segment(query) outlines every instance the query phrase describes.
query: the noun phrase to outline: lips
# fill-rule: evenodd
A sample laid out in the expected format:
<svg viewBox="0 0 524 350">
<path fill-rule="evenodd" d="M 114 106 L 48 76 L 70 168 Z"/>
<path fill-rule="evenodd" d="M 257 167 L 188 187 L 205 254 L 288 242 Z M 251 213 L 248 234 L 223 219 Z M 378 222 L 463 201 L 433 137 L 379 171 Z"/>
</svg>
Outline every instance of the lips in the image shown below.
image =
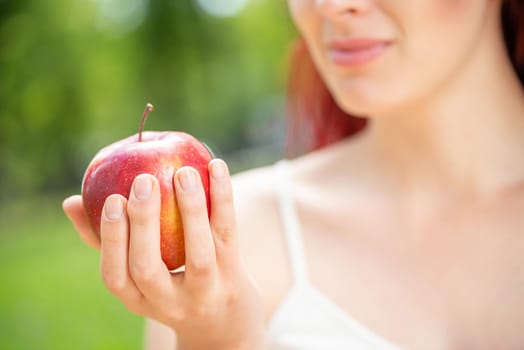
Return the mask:
<svg viewBox="0 0 524 350">
<path fill-rule="evenodd" d="M 355 39 L 335 40 L 329 43 L 328 48 L 328 56 L 335 65 L 348 68 L 361 66 L 371 62 L 379 57 L 387 50 L 391 43 L 386 40 L 362 38 Z"/>
</svg>

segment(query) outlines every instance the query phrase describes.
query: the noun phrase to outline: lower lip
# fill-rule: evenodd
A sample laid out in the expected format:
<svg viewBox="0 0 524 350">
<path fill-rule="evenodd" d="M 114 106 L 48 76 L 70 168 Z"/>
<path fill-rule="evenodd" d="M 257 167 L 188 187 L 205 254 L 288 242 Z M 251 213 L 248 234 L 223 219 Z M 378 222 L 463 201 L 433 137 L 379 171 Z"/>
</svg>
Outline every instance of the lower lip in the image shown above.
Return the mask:
<svg viewBox="0 0 524 350">
<path fill-rule="evenodd" d="M 385 43 L 374 45 L 373 46 L 365 47 L 353 50 L 333 49 L 329 51 L 329 56 L 332 61 L 338 66 L 349 68 L 361 66 L 369 63 L 373 61 L 379 57 L 385 52 L 389 45 Z"/>
</svg>

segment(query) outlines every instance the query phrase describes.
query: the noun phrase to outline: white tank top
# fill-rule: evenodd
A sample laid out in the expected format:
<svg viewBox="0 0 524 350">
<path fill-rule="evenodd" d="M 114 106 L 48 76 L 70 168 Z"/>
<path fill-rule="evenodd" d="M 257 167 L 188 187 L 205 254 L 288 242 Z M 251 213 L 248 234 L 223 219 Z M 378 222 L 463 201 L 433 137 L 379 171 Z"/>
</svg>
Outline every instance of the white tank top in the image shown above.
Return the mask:
<svg viewBox="0 0 524 350">
<path fill-rule="evenodd" d="M 292 183 L 287 161 L 283 160 L 276 164 L 277 183 L 279 187 L 279 208 L 285 234 L 289 261 L 292 273 L 293 283 L 291 290 L 278 307 L 269 323 L 268 336 L 268 346 L 270 350 L 342 350 L 346 349 L 365 350 L 400 350 L 400 347 L 374 333 L 349 315 L 327 297 L 310 285 L 308 278 L 308 271 L 297 214 L 293 205 L 292 194 Z"/>
</svg>

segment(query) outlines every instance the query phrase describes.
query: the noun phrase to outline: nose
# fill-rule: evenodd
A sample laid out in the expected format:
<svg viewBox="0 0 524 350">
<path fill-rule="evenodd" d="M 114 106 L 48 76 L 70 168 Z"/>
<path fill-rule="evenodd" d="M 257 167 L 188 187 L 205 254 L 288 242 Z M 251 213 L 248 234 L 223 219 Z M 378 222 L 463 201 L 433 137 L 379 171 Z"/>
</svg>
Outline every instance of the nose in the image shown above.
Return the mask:
<svg viewBox="0 0 524 350">
<path fill-rule="evenodd" d="M 328 17 L 334 19 L 338 19 L 349 16 L 356 16 L 361 15 L 368 11 L 371 5 L 370 4 L 371 0 L 315 0 L 316 6 L 318 10 L 323 16 Z"/>
</svg>

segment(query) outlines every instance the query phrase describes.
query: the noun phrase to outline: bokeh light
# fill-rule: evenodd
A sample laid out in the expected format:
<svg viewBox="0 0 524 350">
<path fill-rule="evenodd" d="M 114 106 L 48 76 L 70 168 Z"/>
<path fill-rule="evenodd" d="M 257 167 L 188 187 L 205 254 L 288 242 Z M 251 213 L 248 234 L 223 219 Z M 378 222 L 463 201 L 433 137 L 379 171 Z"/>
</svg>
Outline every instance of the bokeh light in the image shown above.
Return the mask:
<svg viewBox="0 0 524 350">
<path fill-rule="evenodd" d="M 196 0 L 199 6 L 206 12 L 211 15 L 218 17 L 228 17 L 236 15 L 242 11 L 246 6 L 250 0 Z M 180 1 L 176 0 L 174 1 Z"/>
<path fill-rule="evenodd" d="M 99 7 L 99 13 L 97 23 L 99 29 L 107 34 L 115 36 L 120 36 L 125 35 L 137 29 L 146 17 L 149 3 L 149 0 L 97 0 Z"/>
</svg>

